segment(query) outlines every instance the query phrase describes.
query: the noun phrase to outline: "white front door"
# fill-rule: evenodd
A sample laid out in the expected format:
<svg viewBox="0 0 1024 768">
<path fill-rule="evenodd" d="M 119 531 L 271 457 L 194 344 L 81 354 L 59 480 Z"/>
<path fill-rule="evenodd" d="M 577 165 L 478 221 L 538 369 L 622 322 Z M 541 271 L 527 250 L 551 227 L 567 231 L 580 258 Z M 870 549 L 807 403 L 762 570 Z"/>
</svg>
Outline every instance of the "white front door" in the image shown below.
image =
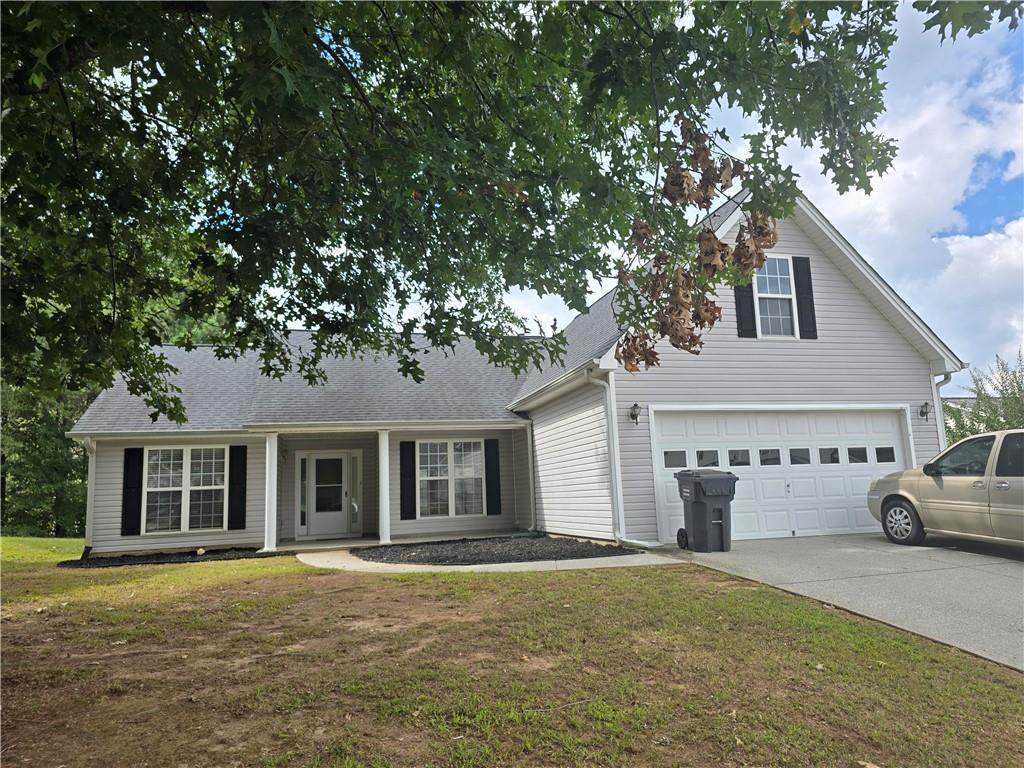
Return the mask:
<svg viewBox="0 0 1024 768">
<path fill-rule="evenodd" d="M 880 529 L 867 510 L 866 491 L 872 479 L 908 466 L 901 414 L 890 411 L 766 411 L 758 412 L 661 412 L 654 415 L 656 500 L 661 541 L 674 542 L 677 529 L 683 526 L 683 507 L 673 474 L 683 468 L 707 468 L 733 472 L 738 478 L 732 509 L 732 539 L 748 539 L 872 531 Z"/>
<path fill-rule="evenodd" d="M 307 535 L 313 537 L 341 536 L 349 533 L 350 477 L 350 456 L 344 453 L 313 453 L 308 459 L 312 471 L 308 473 L 308 482 L 310 486 L 308 491 L 309 509 L 307 524 Z"/>
</svg>

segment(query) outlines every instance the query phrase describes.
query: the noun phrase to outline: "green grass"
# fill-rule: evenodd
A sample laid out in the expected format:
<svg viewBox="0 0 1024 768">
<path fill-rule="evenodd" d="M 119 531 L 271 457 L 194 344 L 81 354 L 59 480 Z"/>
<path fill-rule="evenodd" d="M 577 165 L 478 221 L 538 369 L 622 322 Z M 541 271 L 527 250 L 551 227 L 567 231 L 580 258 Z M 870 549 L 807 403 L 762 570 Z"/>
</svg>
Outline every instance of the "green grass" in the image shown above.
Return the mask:
<svg viewBox="0 0 1024 768">
<path fill-rule="evenodd" d="M 52 563 L 77 554 L 82 543 L 9 538 L 2 542 L 4 758 L 17 762 L 92 766 L 100 755 L 110 764 L 160 764 L 365 767 L 526 765 L 533 766 L 703 765 L 906 766 L 1015 765 L 1024 761 L 1024 677 L 1015 671 L 805 599 L 692 566 L 517 574 L 418 574 L 391 577 L 312 570 L 290 558 L 91 570 L 55 569 Z"/>
</svg>

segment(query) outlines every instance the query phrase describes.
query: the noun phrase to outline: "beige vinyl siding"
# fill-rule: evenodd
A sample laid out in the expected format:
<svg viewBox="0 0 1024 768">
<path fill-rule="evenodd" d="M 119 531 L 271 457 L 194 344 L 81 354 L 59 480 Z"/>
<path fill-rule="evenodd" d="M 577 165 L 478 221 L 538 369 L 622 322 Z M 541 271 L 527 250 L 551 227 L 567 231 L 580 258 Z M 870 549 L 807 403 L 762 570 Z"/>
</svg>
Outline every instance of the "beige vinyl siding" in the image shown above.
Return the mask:
<svg viewBox="0 0 1024 768">
<path fill-rule="evenodd" d="M 706 338 L 706 344 L 698 357 L 676 350 L 666 343 L 660 344 L 661 366 L 634 375 L 616 371 L 617 406 L 626 532 L 629 539 L 655 541 L 657 534 L 648 404 L 712 405 L 717 404 L 764 404 L 769 411 L 772 404 L 900 404 L 910 406 L 916 463 L 920 465 L 939 450 L 938 421 L 933 414 L 927 421 L 917 415 L 922 402 L 934 403 L 929 362 L 880 313 L 792 219 L 780 222 L 780 240 L 771 255 L 809 256 L 819 339 L 738 338 L 733 290 L 725 289 L 718 300 L 724 314 Z M 634 401 L 644 406 L 638 426 L 629 421 L 627 412 Z M 724 239 L 734 240 L 735 230 Z"/>
<path fill-rule="evenodd" d="M 546 532 L 606 539 L 613 538 L 610 464 L 607 447 L 607 425 L 604 389 L 591 385 L 585 385 L 530 411 L 534 426 L 536 509 L 538 529 Z"/>
<path fill-rule="evenodd" d="M 526 431 L 504 429 L 491 432 L 429 431 L 391 432 L 389 438 L 391 525 L 392 537 L 517 530 L 517 520 L 529 516 L 522 508 L 529 503 L 527 497 L 517 498 L 516 490 L 524 481 L 518 477 L 528 470 L 525 459 L 517 461 L 514 445 L 515 434 Z M 483 440 L 497 438 L 499 446 L 499 459 L 501 494 L 501 515 L 442 517 L 407 520 L 400 520 L 400 502 L 401 498 L 399 452 L 399 444 L 404 441 L 423 441 Z"/>
<path fill-rule="evenodd" d="M 263 436 L 248 436 L 205 438 L 178 436 L 171 438 L 140 438 L 136 440 L 98 440 L 96 444 L 95 473 L 90 491 L 93 495 L 93 527 L 91 539 L 94 553 L 106 553 L 149 550 L 169 550 L 185 548 L 239 546 L 263 546 L 265 475 L 265 445 Z M 166 533 L 121 537 L 121 522 L 124 449 L 132 447 L 197 446 L 204 445 L 247 445 L 246 504 L 246 526 L 244 530 L 195 531 L 184 533 Z"/>
<path fill-rule="evenodd" d="M 310 451 L 362 451 L 360 470 L 362 489 L 361 519 L 363 534 L 375 534 L 378 529 L 379 492 L 377 442 L 376 432 L 346 434 L 279 435 L 278 526 L 278 541 L 294 540 L 297 515 L 295 497 L 297 464 L 295 452 Z"/>
</svg>

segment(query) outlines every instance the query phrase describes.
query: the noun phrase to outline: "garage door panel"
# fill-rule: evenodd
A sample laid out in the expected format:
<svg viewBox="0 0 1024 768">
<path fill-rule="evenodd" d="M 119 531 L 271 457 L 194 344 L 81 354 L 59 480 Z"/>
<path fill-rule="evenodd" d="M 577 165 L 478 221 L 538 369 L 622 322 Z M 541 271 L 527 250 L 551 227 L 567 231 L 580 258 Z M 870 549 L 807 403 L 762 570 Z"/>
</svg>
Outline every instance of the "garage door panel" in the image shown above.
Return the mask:
<svg viewBox="0 0 1024 768">
<path fill-rule="evenodd" d="M 778 415 L 766 415 L 760 414 L 755 417 L 755 434 L 758 436 L 775 436 L 781 434 L 779 419 Z"/>
<path fill-rule="evenodd" d="M 901 412 L 850 412 L 825 410 L 819 411 L 656 413 L 654 431 L 658 441 L 654 453 L 660 461 L 666 451 L 686 451 L 689 467 L 696 468 L 698 450 L 706 457 L 718 454 L 718 467 L 732 471 L 738 476 L 733 512 L 733 534 L 736 539 L 850 532 L 879 529 L 866 507 L 866 492 L 872 479 L 906 467 Z M 682 507 L 673 473 L 679 469 L 662 467 L 658 469 L 657 496 L 662 537 L 674 541 L 675 530 L 682 525 Z M 730 466 L 730 450 L 736 463 Z"/>
<path fill-rule="evenodd" d="M 731 437 L 738 436 L 747 437 L 751 435 L 750 417 L 747 415 L 741 415 L 731 414 L 724 417 L 724 434 Z"/>
<path fill-rule="evenodd" d="M 790 483 L 790 495 L 794 500 L 813 499 L 817 499 L 817 484 L 814 477 L 793 477 Z"/>
<path fill-rule="evenodd" d="M 793 524 L 797 533 L 815 532 L 822 528 L 819 509 L 816 507 L 811 508 L 794 508 L 792 511 Z"/>
</svg>

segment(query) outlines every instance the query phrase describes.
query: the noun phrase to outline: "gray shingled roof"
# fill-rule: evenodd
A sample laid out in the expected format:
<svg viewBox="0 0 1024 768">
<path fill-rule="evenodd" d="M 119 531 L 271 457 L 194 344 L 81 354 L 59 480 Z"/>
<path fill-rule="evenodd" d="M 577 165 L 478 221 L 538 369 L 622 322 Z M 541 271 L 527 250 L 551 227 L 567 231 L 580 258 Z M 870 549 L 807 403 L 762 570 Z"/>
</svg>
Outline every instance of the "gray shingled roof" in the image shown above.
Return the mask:
<svg viewBox="0 0 1024 768">
<path fill-rule="evenodd" d="M 462 421 L 516 421 L 521 418 L 505 409 L 522 382 L 509 369 L 492 366 L 469 340 L 462 340 L 450 351 L 431 349 L 419 355 L 426 379 L 420 384 L 399 374 L 397 359 L 392 356 L 369 359 L 333 358 L 323 361 L 328 383 L 310 387 L 298 373 L 288 373 L 280 380 L 262 376 L 255 356 L 249 355 L 237 360 L 218 360 L 211 347 L 198 347 L 190 352 L 178 347 L 164 347 L 162 351 L 179 371 L 171 380 L 180 387 L 189 422 L 181 428 L 164 418 L 152 423 L 142 399 L 129 394 L 120 376 L 112 388 L 101 393 L 73 428 L 72 434 L 137 432 L 212 431 L 239 430 L 248 424 L 339 422 Z M 294 331 L 289 342 L 301 348 L 309 332 Z"/>
<path fill-rule="evenodd" d="M 567 373 L 596 358 L 600 358 L 614 346 L 621 334 L 621 330 L 615 320 L 615 296 L 618 288 L 613 288 L 589 307 L 588 311 L 575 317 L 564 331 L 567 341 L 567 348 L 562 365 L 533 371 L 529 374 L 516 395 L 515 400 L 520 400 L 538 391 Z M 750 195 L 745 189 L 735 194 L 735 200 L 728 200 L 709 214 L 703 222 L 714 230 L 721 226 Z"/>
<path fill-rule="evenodd" d="M 563 363 L 516 378 L 509 369 L 495 367 L 465 338 L 450 351 L 431 349 L 419 355 L 426 379 L 420 384 L 399 374 L 397 359 L 392 356 L 365 359 L 331 358 L 322 363 L 328 383 L 310 387 L 296 371 L 279 380 L 262 376 L 256 356 L 248 355 L 236 360 L 219 360 L 210 346 L 187 351 L 172 345 L 161 350 L 179 371 L 171 380 L 180 387 L 189 422 L 181 428 L 163 417 L 153 423 L 142 399 L 129 394 L 122 378 L 98 396 L 74 427 L 71 434 L 239 430 L 253 424 L 433 421 L 516 421 L 520 418 L 506 407 L 611 349 L 621 334 L 614 317 L 615 288 L 597 300 L 566 327 L 567 348 Z M 748 196 L 744 191 L 709 214 L 706 222 L 717 229 Z M 309 336 L 308 331 L 293 331 L 289 341 L 300 349 Z"/>
<path fill-rule="evenodd" d="M 150 411 L 141 398 L 130 395 L 122 378 L 118 376 L 113 386 L 100 393 L 74 427 L 72 433 L 144 432 L 152 431 L 171 432 L 185 430 L 232 430 L 241 428 L 248 414 L 251 400 L 250 390 L 260 371 L 252 359 L 218 360 L 210 347 L 198 347 L 190 352 L 178 347 L 164 347 L 161 351 L 179 371 L 171 380 L 181 388 L 181 396 L 190 420 L 188 425 L 180 427 L 163 417 L 154 423 L 149 416 Z"/>
</svg>

